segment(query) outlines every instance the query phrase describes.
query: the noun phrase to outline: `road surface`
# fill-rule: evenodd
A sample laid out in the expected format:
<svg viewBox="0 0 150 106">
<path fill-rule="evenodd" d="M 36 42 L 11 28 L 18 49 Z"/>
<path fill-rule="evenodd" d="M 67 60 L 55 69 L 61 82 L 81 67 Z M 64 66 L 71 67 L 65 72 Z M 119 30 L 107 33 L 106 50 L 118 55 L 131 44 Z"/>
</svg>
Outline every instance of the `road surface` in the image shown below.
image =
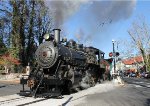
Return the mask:
<svg viewBox="0 0 150 106">
<path fill-rule="evenodd" d="M 85 98 L 84 103 L 81 103 L 76 106 L 150 106 L 150 78 L 149 80 L 145 79 L 137 78 L 124 78 L 125 83 L 126 82 L 125 86 L 119 87 L 111 91 L 101 93 L 93 94 L 89 95 Z"/>
<path fill-rule="evenodd" d="M 77 93 L 69 95 L 64 95 L 62 99 L 55 99 L 51 98 L 49 99 L 43 100 L 43 98 L 35 99 L 33 97 L 29 98 L 20 98 L 19 95 L 12 95 L 18 93 L 19 93 L 20 89 L 22 89 L 22 86 L 16 83 L 0 82 L 0 98 L 1 98 L 0 103 L 6 106 L 9 104 L 12 106 L 18 105 L 19 104 L 23 105 L 38 106 L 44 105 L 46 106 L 48 104 L 54 106 L 150 106 L 150 80 L 138 78 L 124 78 L 125 84 L 124 86 L 119 86 L 110 82 L 99 84 L 97 86 L 89 88 L 89 89 L 81 91 Z M 7 99 L 6 97 L 11 98 L 14 101 L 1 102 Z M 13 98 L 17 98 L 17 101 L 16 99 L 14 100 Z M 39 102 L 34 102 L 37 101 Z"/>
</svg>

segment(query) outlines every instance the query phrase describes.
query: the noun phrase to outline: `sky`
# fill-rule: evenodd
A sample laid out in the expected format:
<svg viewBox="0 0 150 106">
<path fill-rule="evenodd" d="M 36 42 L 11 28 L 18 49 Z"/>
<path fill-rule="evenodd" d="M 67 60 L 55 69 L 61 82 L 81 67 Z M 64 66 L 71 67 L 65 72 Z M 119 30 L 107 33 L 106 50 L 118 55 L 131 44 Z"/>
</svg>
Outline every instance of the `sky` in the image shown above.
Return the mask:
<svg viewBox="0 0 150 106">
<path fill-rule="evenodd" d="M 54 27 L 63 29 L 62 30 L 62 34 L 63 38 L 64 36 L 68 39 L 74 39 L 77 43 L 81 43 L 85 45 L 86 46 L 92 46 L 97 48 L 105 52 L 105 57 L 108 58 L 109 56 L 108 57 L 109 52 L 112 52 L 112 40 L 116 40 L 114 41 L 119 42 L 118 45 L 118 50 L 117 47 L 117 43 L 115 43 L 115 47 L 116 51 L 119 51 L 119 46 L 123 45 L 119 44 L 122 40 L 129 40 L 130 38 L 128 33 L 126 31 L 130 29 L 133 22 L 138 19 L 138 17 L 144 16 L 145 19 L 149 24 L 150 20 L 150 1 L 138 0 L 130 0 L 126 1 L 120 0 L 106 0 L 108 1 L 100 0 L 95 1 L 89 0 L 81 0 L 73 1 L 75 0 L 70 0 L 68 1 L 64 0 L 62 1 L 56 1 L 55 3 L 51 2 L 52 3 L 46 3 L 48 7 L 52 7 L 49 9 L 55 11 L 53 16 L 54 20 Z"/>
</svg>

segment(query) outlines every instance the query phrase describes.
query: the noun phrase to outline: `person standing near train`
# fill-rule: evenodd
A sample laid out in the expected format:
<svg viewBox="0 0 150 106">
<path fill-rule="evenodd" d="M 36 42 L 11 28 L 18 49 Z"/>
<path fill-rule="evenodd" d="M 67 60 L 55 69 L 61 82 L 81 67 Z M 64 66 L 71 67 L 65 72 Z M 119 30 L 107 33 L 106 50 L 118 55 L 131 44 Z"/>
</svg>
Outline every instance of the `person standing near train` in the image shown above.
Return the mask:
<svg viewBox="0 0 150 106">
<path fill-rule="evenodd" d="M 26 74 L 29 75 L 30 73 L 30 69 L 31 71 L 30 67 L 30 63 L 28 63 L 28 65 L 26 67 Z"/>
</svg>

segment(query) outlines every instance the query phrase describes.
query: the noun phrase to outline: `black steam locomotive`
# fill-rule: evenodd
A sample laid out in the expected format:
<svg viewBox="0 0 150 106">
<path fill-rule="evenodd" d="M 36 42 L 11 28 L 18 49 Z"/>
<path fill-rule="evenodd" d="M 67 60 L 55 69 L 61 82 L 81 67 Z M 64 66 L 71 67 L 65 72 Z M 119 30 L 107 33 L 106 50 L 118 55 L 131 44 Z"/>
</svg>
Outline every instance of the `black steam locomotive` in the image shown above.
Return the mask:
<svg viewBox="0 0 150 106">
<path fill-rule="evenodd" d="M 30 74 L 26 80 L 23 76 L 20 81 L 22 85 L 23 83 L 23 92 L 25 92 L 24 88 L 24 84 L 27 84 L 30 89 L 30 95 L 35 96 L 33 97 L 42 96 L 46 97 L 53 96 L 59 96 L 66 93 L 69 93 L 77 88 L 85 88 L 93 86 L 102 78 L 102 74 L 104 73 L 105 69 L 104 67 L 101 67 L 100 62 L 104 57 L 104 52 L 100 51 L 100 50 L 93 47 L 85 47 L 84 48 L 82 44 L 76 44 L 76 42 L 72 40 L 67 41 L 66 39 L 62 39 L 62 41 L 60 41 L 60 29 L 54 29 L 54 36 L 46 35 L 44 36 L 45 42 L 39 45 L 38 49 L 37 49 L 35 54 L 37 63 L 36 65 L 30 73 Z"/>
</svg>

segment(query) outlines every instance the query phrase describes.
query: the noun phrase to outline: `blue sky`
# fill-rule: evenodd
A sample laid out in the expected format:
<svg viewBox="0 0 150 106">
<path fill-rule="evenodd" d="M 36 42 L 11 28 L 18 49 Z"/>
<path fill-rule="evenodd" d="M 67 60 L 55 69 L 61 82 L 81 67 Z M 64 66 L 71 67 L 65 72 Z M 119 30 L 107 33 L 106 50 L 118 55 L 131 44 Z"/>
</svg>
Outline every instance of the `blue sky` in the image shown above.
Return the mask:
<svg viewBox="0 0 150 106">
<path fill-rule="evenodd" d="M 139 18 L 136 17 L 143 16 L 144 16 L 146 21 L 149 22 L 150 22 L 150 1 L 137 1 L 135 6 L 133 10 L 132 9 L 132 14 L 128 17 L 124 19 L 122 18 L 117 21 L 115 20 L 114 22 L 111 18 L 110 20 L 109 17 L 106 18 L 101 21 L 102 20 L 95 20 L 97 24 L 91 25 L 96 30 L 95 34 L 93 31 L 91 34 L 90 24 L 93 24 L 89 22 L 86 20 L 91 18 L 92 20 L 92 15 L 90 16 L 88 15 L 85 20 L 86 12 L 84 8 L 87 6 L 81 6 L 81 9 L 69 18 L 64 25 L 65 27 L 66 32 L 68 40 L 69 39 L 74 39 L 77 41 L 76 37 L 75 36 L 78 32 L 79 34 L 79 30 L 82 29 L 83 37 L 79 37 L 81 38 L 81 42 L 79 43 L 84 43 L 86 42 L 82 40 L 84 39 L 88 39 L 91 42 L 90 45 L 95 47 L 105 52 L 105 57 L 108 58 L 108 53 L 112 51 L 112 39 L 119 41 L 121 40 L 119 39 L 129 39 L 129 34 L 128 36 L 127 30 L 132 27 L 131 26 L 132 22 L 133 22 Z M 104 23 L 106 24 L 102 25 L 100 24 Z M 103 11 L 104 10 L 100 11 L 98 12 L 103 12 Z M 113 15 L 117 15 L 119 14 L 115 14 Z M 111 22 L 110 22 L 111 20 L 113 21 Z M 87 35 L 90 34 L 90 36 Z M 106 13 L 102 13 L 104 14 Z M 84 13 L 84 17 L 83 15 Z"/>
</svg>

